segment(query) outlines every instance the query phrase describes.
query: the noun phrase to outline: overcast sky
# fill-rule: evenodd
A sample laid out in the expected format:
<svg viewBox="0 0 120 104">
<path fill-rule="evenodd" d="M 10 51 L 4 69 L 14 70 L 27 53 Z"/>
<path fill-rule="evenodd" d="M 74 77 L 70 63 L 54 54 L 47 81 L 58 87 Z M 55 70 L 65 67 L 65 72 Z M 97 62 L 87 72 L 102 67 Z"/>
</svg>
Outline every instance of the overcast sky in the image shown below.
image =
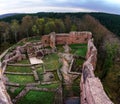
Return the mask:
<svg viewBox="0 0 120 104">
<path fill-rule="evenodd" d="M 13 13 L 28 13 L 45 12 L 104 12 L 109 13 L 120 14 L 120 0 L 0 0 L 0 14 Z"/>
</svg>

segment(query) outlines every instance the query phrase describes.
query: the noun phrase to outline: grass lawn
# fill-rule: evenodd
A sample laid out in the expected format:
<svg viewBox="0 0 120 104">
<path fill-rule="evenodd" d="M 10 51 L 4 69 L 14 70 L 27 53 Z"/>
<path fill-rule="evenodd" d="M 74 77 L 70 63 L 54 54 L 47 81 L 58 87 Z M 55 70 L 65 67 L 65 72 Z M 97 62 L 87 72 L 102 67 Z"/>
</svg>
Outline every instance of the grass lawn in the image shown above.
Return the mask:
<svg viewBox="0 0 120 104">
<path fill-rule="evenodd" d="M 70 46 L 72 50 L 72 53 L 76 55 L 85 57 L 86 56 L 87 48 L 87 44 L 71 44 Z"/>
<path fill-rule="evenodd" d="M 55 89 L 59 87 L 59 84 L 57 83 L 55 84 L 50 84 L 40 85 L 37 87 L 44 88 L 52 88 L 50 89 L 54 88 L 55 88 Z"/>
<path fill-rule="evenodd" d="M 34 80 L 33 76 L 30 76 L 26 75 L 28 76 L 24 75 L 14 75 L 6 74 L 7 78 L 8 76 L 9 82 L 10 82 L 22 84 L 25 84 L 34 82 Z"/>
<path fill-rule="evenodd" d="M 29 59 L 24 59 L 26 60 L 22 60 L 16 63 L 17 64 L 30 64 Z"/>
<path fill-rule="evenodd" d="M 47 92 L 33 91 L 29 91 L 27 95 L 20 100 L 17 104 L 53 104 L 54 98 L 54 93 L 52 92 Z"/>
<path fill-rule="evenodd" d="M 44 70 L 41 65 L 40 67 L 36 69 L 37 71 L 38 76 L 41 82 L 43 79 L 43 74 L 40 73 L 44 73 Z"/>
<path fill-rule="evenodd" d="M 59 58 L 57 54 L 51 54 L 46 56 L 43 58 L 43 59 L 46 71 L 47 70 L 51 70 L 58 69 L 60 65 L 59 60 Z"/>
<path fill-rule="evenodd" d="M 21 72 L 25 73 L 23 72 L 30 73 L 32 72 L 32 69 L 29 67 L 24 67 L 12 66 L 7 66 L 7 67 L 6 71 L 9 72 L 19 72 L 23 73 Z"/>
</svg>

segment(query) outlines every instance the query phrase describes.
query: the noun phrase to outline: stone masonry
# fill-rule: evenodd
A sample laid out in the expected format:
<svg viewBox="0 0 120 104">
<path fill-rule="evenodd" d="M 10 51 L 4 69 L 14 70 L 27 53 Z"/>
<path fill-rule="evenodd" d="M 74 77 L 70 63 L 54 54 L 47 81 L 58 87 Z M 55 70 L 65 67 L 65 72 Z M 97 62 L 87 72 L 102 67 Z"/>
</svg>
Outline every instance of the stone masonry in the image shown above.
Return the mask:
<svg viewBox="0 0 120 104">
<path fill-rule="evenodd" d="M 82 72 L 81 80 L 80 85 L 81 91 L 80 95 L 81 93 L 81 104 L 113 104 L 113 102 L 109 99 L 104 90 L 101 82 L 99 78 L 95 77 L 94 72 L 96 64 L 97 58 L 97 50 L 93 43 L 93 41 L 91 38 L 88 42 L 88 49 L 86 57 L 86 60 L 83 65 Z"/>
<path fill-rule="evenodd" d="M 92 33 L 90 32 L 82 31 L 84 32 L 71 32 L 67 34 L 67 33 L 54 34 L 56 35 L 56 42 L 55 40 L 56 44 L 74 44 L 83 43 L 87 43 L 90 38 L 92 37 Z M 50 44 L 50 35 L 44 35 L 41 40 L 41 41 L 45 46 L 49 46 Z"/>
</svg>

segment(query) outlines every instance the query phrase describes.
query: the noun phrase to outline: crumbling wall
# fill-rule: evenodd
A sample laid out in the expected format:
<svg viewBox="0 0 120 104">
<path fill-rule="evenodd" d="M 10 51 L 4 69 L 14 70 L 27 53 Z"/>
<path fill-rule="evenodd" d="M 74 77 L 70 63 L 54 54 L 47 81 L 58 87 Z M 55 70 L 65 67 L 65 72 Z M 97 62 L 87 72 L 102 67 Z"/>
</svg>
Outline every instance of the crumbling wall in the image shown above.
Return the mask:
<svg viewBox="0 0 120 104">
<path fill-rule="evenodd" d="M 4 84 L 3 80 L 0 80 L 0 104 L 12 104 L 11 100 L 6 90 L 5 84 Z"/>
<path fill-rule="evenodd" d="M 93 41 L 91 38 L 88 42 L 88 49 L 86 57 L 87 61 L 85 61 L 85 64 L 84 62 L 82 72 L 80 85 L 81 91 L 81 104 L 113 104 L 106 94 L 104 90 L 101 82 L 100 79 L 95 77 L 94 72 L 96 64 L 97 58 L 97 50 L 94 45 L 93 42 Z"/>
<path fill-rule="evenodd" d="M 2 69 L 0 68 L 0 104 L 12 104 L 10 97 L 7 92 L 7 94 L 6 87 L 5 87 L 5 80 L 4 80 L 4 76 L 3 76 Z M 1 66 L 0 66 L 1 67 Z"/>
<path fill-rule="evenodd" d="M 56 44 L 67 44 L 65 43 L 70 44 L 76 44 L 83 43 L 87 43 L 88 41 L 92 36 L 91 32 L 88 32 L 85 31 L 81 32 L 70 32 L 69 34 L 65 33 L 56 34 Z M 50 44 L 50 35 L 45 35 L 43 36 L 42 37 L 41 41 L 45 46 L 49 46 Z"/>
</svg>

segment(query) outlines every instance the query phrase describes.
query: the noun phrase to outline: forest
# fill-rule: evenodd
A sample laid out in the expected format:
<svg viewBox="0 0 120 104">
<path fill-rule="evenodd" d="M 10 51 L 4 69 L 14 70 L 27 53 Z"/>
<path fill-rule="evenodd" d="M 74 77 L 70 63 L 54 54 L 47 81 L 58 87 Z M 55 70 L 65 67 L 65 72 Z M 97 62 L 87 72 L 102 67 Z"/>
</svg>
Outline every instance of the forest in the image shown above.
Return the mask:
<svg viewBox="0 0 120 104">
<path fill-rule="evenodd" d="M 39 36 L 39 38 L 43 35 L 48 34 L 51 32 L 55 31 L 57 33 L 67 33 L 71 31 L 91 31 L 93 35 L 94 41 L 95 44 L 98 50 L 98 58 L 96 70 L 96 76 L 98 76 L 101 80 L 103 84 L 104 88 L 106 92 L 110 98 L 115 104 L 119 104 L 120 100 L 120 70 L 119 59 L 118 58 L 120 54 L 119 48 L 120 42 L 119 43 L 120 29 L 120 17 L 119 15 L 115 15 L 102 13 L 39 13 L 35 14 L 19 14 L 9 17 L 4 18 L 0 20 L 0 52 L 2 52 L 6 49 L 12 45 L 25 38 L 28 38 L 34 36 Z"/>
<path fill-rule="evenodd" d="M 27 14 L 20 14 L 14 13 L 16 14 L 10 14 L 12 15 L 4 18 L 1 18 L 0 21 L 4 21 L 9 22 L 12 20 L 17 19 L 19 21 L 21 21 L 24 16 L 28 15 L 32 16 L 36 16 L 40 18 L 52 18 L 63 19 L 67 16 L 65 15 L 72 17 L 80 18 L 86 14 L 88 14 L 92 16 L 97 19 L 100 23 L 106 27 L 114 33 L 120 36 L 120 29 L 119 31 L 120 25 L 120 15 L 112 14 L 104 13 L 100 12 L 96 13 L 92 12 L 94 13 L 90 12 L 92 13 L 81 12 L 83 13 L 79 12 L 81 13 L 77 12 L 79 13 L 59 13 L 47 12 L 49 13 L 43 12 L 39 12 L 41 13 Z"/>
<path fill-rule="evenodd" d="M 87 14 L 95 18 L 99 22 L 107 28 L 112 32 L 118 36 L 120 36 L 120 16 L 118 15 L 103 13 L 51 13 L 53 12 L 49 13 L 39 12 L 41 13 L 27 14 L 14 14 L 11 16 L 10 16 L 3 18 L 0 19 L 0 47 L 1 45 L 0 51 L 6 49 L 7 47 L 5 46 L 9 46 L 13 44 L 26 37 L 29 37 L 38 35 L 42 36 L 41 35 L 47 34 L 53 31 L 57 32 L 57 33 L 73 31 L 81 31 L 84 26 L 84 24 L 82 24 L 82 18 Z"/>
</svg>

